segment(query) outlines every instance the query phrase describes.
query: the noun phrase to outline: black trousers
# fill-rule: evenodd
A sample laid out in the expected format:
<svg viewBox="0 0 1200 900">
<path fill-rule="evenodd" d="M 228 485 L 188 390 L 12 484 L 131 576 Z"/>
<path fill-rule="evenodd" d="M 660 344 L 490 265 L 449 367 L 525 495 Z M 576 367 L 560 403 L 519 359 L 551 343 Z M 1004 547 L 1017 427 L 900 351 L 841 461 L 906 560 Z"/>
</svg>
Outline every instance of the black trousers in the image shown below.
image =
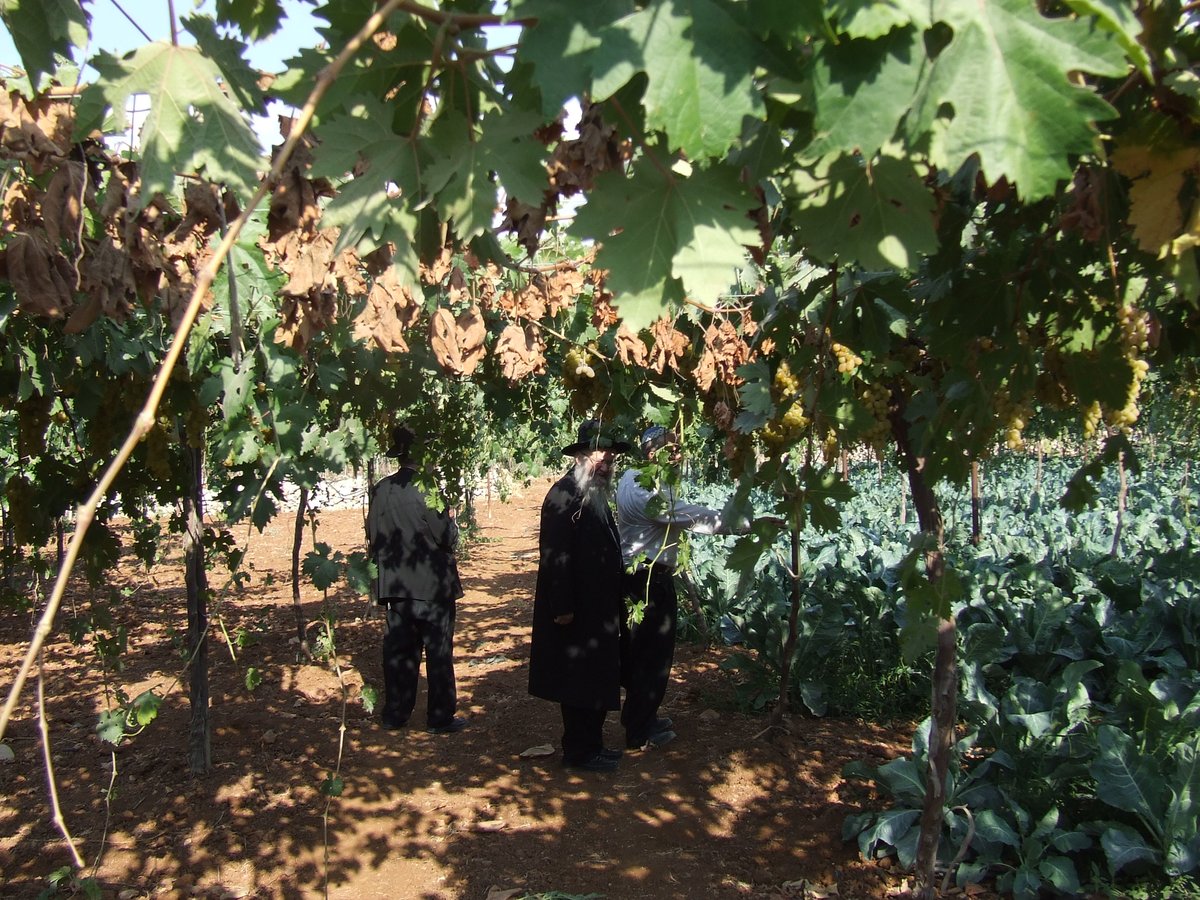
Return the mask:
<svg viewBox="0 0 1200 900">
<path fill-rule="evenodd" d="M 584 762 L 603 748 L 603 726 L 607 710 L 572 706 L 560 704 L 563 722 L 563 731 L 562 742 L 564 763 L 572 764 Z"/>
<path fill-rule="evenodd" d="M 645 599 L 646 603 L 642 621 L 630 627 L 627 616 L 622 618 L 622 682 L 626 689 L 621 718 L 628 745 L 639 745 L 649 738 L 668 685 L 676 640 L 678 603 L 673 574 L 669 568 L 655 565 L 625 575 L 624 587 L 627 606 Z"/>
<path fill-rule="evenodd" d="M 446 725 L 453 719 L 457 706 L 457 700 L 452 648 L 456 603 L 436 603 L 412 599 L 390 601 L 387 607 L 387 631 L 383 640 L 383 675 L 385 696 L 382 717 L 387 724 L 398 725 L 407 722 L 414 709 L 418 686 L 418 674 L 423 650 L 426 658 L 427 692 L 427 724 L 432 727 Z"/>
</svg>

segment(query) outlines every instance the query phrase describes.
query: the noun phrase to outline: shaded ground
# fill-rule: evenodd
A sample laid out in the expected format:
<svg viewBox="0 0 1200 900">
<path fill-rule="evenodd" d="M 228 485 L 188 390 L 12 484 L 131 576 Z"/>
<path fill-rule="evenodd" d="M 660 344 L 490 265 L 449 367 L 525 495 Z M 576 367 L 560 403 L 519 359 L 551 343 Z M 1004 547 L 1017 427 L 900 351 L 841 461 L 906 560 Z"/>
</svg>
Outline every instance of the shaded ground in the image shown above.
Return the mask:
<svg viewBox="0 0 1200 900">
<path fill-rule="evenodd" d="M 393 733 L 380 728 L 358 701 L 362 683 L 380 686 L 379 646 L 383 620 L 359 597 L 338 600 L 338 657 L 349 698 L 341 741 L 342 695 L 337 672 L 327 663 L 298 664 L 290 586 L 291 525 L 285 515 L 267 533 L 249 538 L 253 581 L 219 606 L 228 633 L 244 628 L 255 640 L 234 659 L 221 642 L 210 645 L 214 771 L 197 779 L 186 772 L 188 705 L 172 635 L 187 631 L 179 552 L 148 572 L 128 559 L 111 586 L 130 591 L 130 645 L 116 682 L 132 697 L 151 686 L 169 694 L 157 721 L 115 753 L 116 775 L 110 803 L 105 805 L 115 757 L 93 731 L 105 692 L 90 646 L 74 647 L 59 630 L 47 649 L 45 692 L 59 796 L 67 826 L 110 897 L 316 897 L 352 898 L 504 898 L 551 891 L 619 898 L 884 897 L 899 895 L 905 883 L 891 868 L 858 860 L 856 847 L 840 840 L 843 818 L 872 800 L 861 786 L 843 783 L 838 772 L 851 759 L 880 762 L 903 753 L 909 732 L 850 721 L 794 719 L 790 735 L 764 735 L 765 721 L 735 710 L 721 650 L 682 644 L 664 711 L 675 719 L 679 740 L 660 751 L 626 754 L 617 774 L 573 774 L 560 769 L 557 757 L 521 758 L 524 749 L 558 742 L 558 707 L 528 697 L 525 690 L 539 507 L 547 482 L 480 509 L 483 538 L 460 564 L 467 595 L 460 601 L 457 649 L 460 713 L 470 717 L 470 728 L 455 736 L 425 734 L 423 693 L 411 729 Z M 31 684 L 5 739 L 17 757 L 0 768 L 0 897 L 35 897 L 70 856 L 51 818 Z M 344 552 L 361 549 L 362 512 L 322 512 L 316 538 Z M 0 671 L 14 673 L 30 632 L 31 618 L 7 611 L 0 618 Z M 339 764 L 346 790 L 328 806 L 319 786 Z M 251 693 L 243 682 L 248 666 L 261 670 L 265 681 Z M 317 620 L 323 601 L 309 588 L 304 613 Z M 610 715 L 607 742 L 621 746 L 619 727 Z"/>
</svg>

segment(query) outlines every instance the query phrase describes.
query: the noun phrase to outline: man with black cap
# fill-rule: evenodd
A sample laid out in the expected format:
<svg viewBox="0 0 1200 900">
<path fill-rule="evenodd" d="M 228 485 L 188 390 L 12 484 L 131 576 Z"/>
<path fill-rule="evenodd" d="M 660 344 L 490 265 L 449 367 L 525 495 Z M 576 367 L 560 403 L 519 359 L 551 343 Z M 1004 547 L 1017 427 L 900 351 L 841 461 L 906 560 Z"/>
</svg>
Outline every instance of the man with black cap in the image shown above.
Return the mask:
<svg viewBox="0 0 1200 900">
<path fill-rule="evenodd" d="M 616 524 L 609 503 L 615 456 L 628 451 L 631 446 L 605 433 L 599 421 L 593 420 L 581 424 L 577 441 L 563 449 L 563 454 L 574 459 L 573 467 L 550 489 L 542 505 L 539 538 L 540 556 L 533 616 L 529 689 L 532 695 L 560 704 L 563 723 L 563 766 L 589 771 L 613 771 L 622 752 L 603 747 L 603 726 L 607 711 L 620 709 L 620 655 L 619 640 L 623 567 Z"/>
<path fill-rule="evenodd" d="M 466 720 L 456 716 L 457 701 L 452 649 L 456 600 L 463 595 L 453 551 L 459 538 L 454 508 L 441 515 L 429 509 L 415 482 L 419 471 L 412 458 L 416 435 L 409 427 L 400 424 L 392 430 L 392 444 L 386 455 L 398 461 L 398 471 L 377 483 L 372 491 L 367 526 L 370 554 L 377 567 L 376 598 L 386 608 L 387 630 L 383 642 L 383 667 L 385 698 L 381 719 L 387 728 L 405 727 L 415 705 L 422 649 L 426 657 L 427 687 L 427 730 L 436 734 L 455 733 L 466 726 Z"/>
<path fill-rule="evenodd" d="M 678 602 L 674 579 L 680 535 L 685 531 L 706 534 L 746 532 L 751 524 L 744 516 L 728 522 L 719 511 L 680 501 L 669 483 L 648 483 L 636 467 L 623 474 L 616 493 L 617 515 L 625 568 L 625 602 L 642 607 L 641 621 L 632 624 L 622 615 L 622 681 L 627 691 L 621 713 L 628 749 L 661 747 L 676 737 L 671 719 L 657 715 L 667 689 L 676 639 Z M 643 456 L 660 464 L 668 472 L 677 471 L 682 457 L 677 434 L 660 426 L 650 426 L 643 434 L 639 445 Z"/>
</svg>

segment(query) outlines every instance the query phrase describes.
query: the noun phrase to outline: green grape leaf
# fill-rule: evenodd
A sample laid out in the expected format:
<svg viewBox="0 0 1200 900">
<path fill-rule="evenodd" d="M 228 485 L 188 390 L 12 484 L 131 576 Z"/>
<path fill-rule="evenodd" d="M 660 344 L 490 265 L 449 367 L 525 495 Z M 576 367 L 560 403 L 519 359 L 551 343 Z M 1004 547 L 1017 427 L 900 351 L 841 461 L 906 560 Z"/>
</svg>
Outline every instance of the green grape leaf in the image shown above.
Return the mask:
<svg viewBox="0 0 1200 900">
<path fill-rule="evenodd" d="M 869 167 L 849 155 L 822 161 L 812 172 L 797 168 L 792 174 L 789 190 L 797 199 L 798 207 L 795 218 L 814 256 L 828 261 L 837 258 L 854 261 L 866 269 L 913 269 L 922 254 L 933 252 L 938 247 L 934 223 L 935 202 L 910 162 L 889 156 L 881 156 Z"/>
<path fill-rule="evenodd" d="M 261 671 L 255 667 L 250 667 L 246 670 L 244 683 L 247 691 L 253 692 L 261 685 L 263 678 Z"/>
<path fill-rule="evenodd" d="M 370 684 L 364 683 L 361 688 L 360 694 L 364 711 L 369 715 L 373 713 L 377 707 L 379 702 L 379 693 L 377 688 Z"/>
<path fill-rule="evenodd" d="M 302 570 L 310 579 L 318 590 L 326 590 L 338 581 L 343 572 L 342 557 L 340 551 L 333 552 L 332 557 L 330 545 L 319 541 L 312 551 L 308 552 L 302 562 Z"/>
<path fill-rule="evenodd" d="M 343 779 L 330 773 L 320 787 L 320 793 L 329 797 L 340 797 L 344 791 L 345 784 Z"/>
<path fill-rule="evenodd" d="M 178 173 L 195 174 L 225 185 L 246 198 L 256 189 L 263 153 L 243 111 L 222 89 L 227 77 L 213 60 L 206 58 L 199 49 L 155 41 L 119 59 L 102 51 L 90 62 L 101 76 L 85 89 L 78 106 L 76 134 L 82 137 L 97 129 L 124 131 L 127 127 L 127 103 L 134 94 L 147 94 L 149 108 L 140 135 L 142 189 L 138 197 L 143 206 L 157 195 L 173 196 Z"/>
<path fill-rule="evenodd" d="M 244 0 L 216 0 L 216 16 L 222 23 L 236 25 L 243 35 L 253 40 L 261 40 L 275 33 L 280 27 L 285 16 L 281 0 L 255 0 L 251 2 Z"/>
<path fill-rule="evenodd" d="M 601 242 L 595 266 L 609 270 L 608 287 L 626 324 L 636 332 L 650 325 L 685 295 L 712 306 L 734 280 L 734 270 L 745 262 L 745 246 L 759 239 L 756 230 L 746 214 L 756 204 L 737 182 L 736 175 L 722 166 L 700 171 L 664 173 L 645 159 L 634 166 L 630 178 L 612 171 L 600 179 L 603 185 L 578 213 L 572 229 L 578 236 Z"/>
<path fill-rule="evenodd" d="M 126 714 L 124 708 L 118 708 L 103 711 L 100 713 L 96 731 L 100 739 L 115 746 L 119 744 L 124 737 L 125 731 Z"/>
<path fill-rule="evenodd" d="M 483 118 L 477 135 L 464 116 L 447 114 L 440 117 L 432 128 L 430 137 L 431 153 L 435 161 L 428 170 L 424 188 L 442 219 L 453 222 L 456 234 L 465 241 L 482 234 L 491 227 L 498 196 L 497 185 L 491 175 L 496 172 L 508 195 L 532 204 L 539 203 L 549 184 L 544 166 L 545 148 L 531 136 L 541 123 L 541 118 L 527 112 L 517 111 L 503 114 L 494 111 Z"/>
<path fill-rule="evenodd" d="M 900 121 L 907 112 L 921 75 L 924 56 L 921 33 L 914 29 L 902 29 L 885 39 L 872 41 L 860 40 L 823 44 L 812 66 L 813 138 L 803 151 L 806 158 L 817 159 L 832 153 L 860 153 L 863 158 L 872 159 L 893 136 Z"/>
<path fill-rule="evenodd" d="M 52 74 L 57 67 L 56 57 L 70 58 L 72 47 L 83 47 L 88 43 L 90 18 L 77 0 L 0 0 L 0 17 L 8 31 L 32 84 L 37 84 L 41 75 Z"/>
<path fill-rule="evenodd" d="M 157 718 L 159 709 L 163 700 L 151 690 L 147 690 L 134 698 L 130 705 L 133 717 L 139 726 L 146 726 Z"/>
<path fill-rule="evenodd" d="M 1125 57 L 1112 35 L 1080 20 L 1043 17 L 1029 0 L 993 0 L 987 3 L 942 3 L 937 6 L 954 37 L 936 59 L 918 93 L 910 123 L 910 140 L 918 143 L 924 132 L 931 132 L 930 156 L 935 166 L 955 172 L 970 155 L 979 154 L 982 170 L 991 182 L 1006 177 L 1028 201 L 1051 195 L 1059 181 L 1070 177 L 1072 156 L 1094 152 L 1098 144 L 1094 122 L 1115 117 L 1116 111 L 1090 88 L 1077 85 L 1070 76 L 1076 71 L 1117 78 L 1125 73 Z"/>
<path fill-rule="evenodd" d="M 831 4 L 830 14 L 837 19 L 840 30 L 853 38 L 879 38 L 893 30 L 911 25 L 921 32 L 930 27 L 930 3 L 926 0 L 835 0 Z"/>
<path fill-rule="evenodd" d="M 265 99 L 259 85 L 259 74 L 245 61 L 246 44 L 236 39 L 220 35 L 216 29 L 216 22 L 208 16 L 193 15 L 182 20 L 185 29 L 195 38 L 201 52 L 218 66 L 223 84 L 246 112 L 264 116 L 267 112 Z"/>
<path fill-rule="evenodd" d="M 1133 6 L 1125 0 L 1065 0 L 1067 6 L 1082 16 L 1094 16 L 1101 27 L 1113 33 L 1121 47 L 1130 59 L 1149 82 L 1154 82 L 1154 76 L 1150 65 L 1149 54 L 1139 39 L 1143 30 Z"/>
<path fill-rule="evenodd" d="M 725 5 L 709 0 L 663 0 L 624 18 L 605 31 L 604 45 L 593 53 L 595 78 L 591 94 L 600 101 L 611 97 L 639 72 L 645 72 L 649 80 L 643 98 L 649 128 L 666 132 L 674 149 L 680 149 L 689 160 L 722 155 L 740 138 L 744 116 L 758 116 L 763 105 L 752 78 L 761 46 Z M 711 115 L 711 110 L 721 110 L 721 115 Z"/>
<path fill-rule="evenodd" d="M 419 262 L 413 245 L 418 226 L 414 207 L 422 198 L 422 163 L 416 142 L 393 132 L 388 125 L 390 118 L 384 105 L 374 98 L 362 98 L 347 115 L 334 117 L 318 131 L 322 142 L 314 154 L 312 176 L 342 180 L 363 161 L 368 163 L 366 171 L 345 182 L 323 212 L 322 225 L 341 229 L 335 252 L 354 247 L 363 255 L 391 242 L 395 251 L 393 264 L 408 283 L 418 283 Z M 400 191 L 399 200 L 389 195 L 389 185 Z"/>
<path fill-rule="evenodd" d="M 522 36 L 517 62 L 533 63 L 532 83 L 540 90 L 543 114 L 550 117 L 557 116 L 568 98 L 586 95 L 588 90 L 593 58 L 603 42 L 605 27 L 634 11 L 632 0 L 610 0 L 604 3 L 565 4 L 558 0 L 524 0 L 514 5 L 512 14 L 515 18 L 537 20 Z"/>
</svg>

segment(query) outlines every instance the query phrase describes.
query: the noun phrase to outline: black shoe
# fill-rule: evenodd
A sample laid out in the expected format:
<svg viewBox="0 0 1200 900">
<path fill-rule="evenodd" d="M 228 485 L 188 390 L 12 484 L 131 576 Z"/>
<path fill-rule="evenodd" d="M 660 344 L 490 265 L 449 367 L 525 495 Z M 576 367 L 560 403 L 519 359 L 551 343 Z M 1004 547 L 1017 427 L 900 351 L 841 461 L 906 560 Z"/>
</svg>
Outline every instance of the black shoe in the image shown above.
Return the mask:
<svg viewBox="0 0 1200 900">
<path fill-rule="evenodd" d="M 438 725 L 429 725 L 426 729 L 428 733 L 435 734 L 450 734 L 459 732 L 466 728 L 468 723 L 466 719 L 461 717 L 454 717 L 449 722 Z"/>
<path fill-rule="evenodd" d="M 618 767 L 618 760 L 610 756 L 606 756 L 601 750 L 583 759 L 575 760 L 563 759 L 563 767 L 570 769 L 594 772 L 608 772 L 615 771 Z"/>
<path fill-rule="evenodd" d="M 627 740 L 627 749 L 648 750 L 660 748 L 674 740 L 677 736 L 675 732 L 671 730 L 664 730 L 652 734 L 646 739 L 639 741 L 635 739 L 631 739 Z"/>
<path fill-rule="evenodd" d="M 660 717 L 656 719 L 654 724 L 650 730 L 652 734 L 655 733 L 671 730 L 673 725 L 673 720 L 668 717 Z"/>
<path fill-rule="evenodd" d="M 610 759 L 618 760 L 622 758 L 624 752 L 620 749 L 614 748 L 602 748 L 597 755 Z"/>
<path fill-rule="evenodd" d="M 402 719 L 386 716 L 381 716 L 381 724 L 385 729 L 392 730 L 399 730 L 405 728 L 408 723 L 408 718 Z"/>
</svg>

